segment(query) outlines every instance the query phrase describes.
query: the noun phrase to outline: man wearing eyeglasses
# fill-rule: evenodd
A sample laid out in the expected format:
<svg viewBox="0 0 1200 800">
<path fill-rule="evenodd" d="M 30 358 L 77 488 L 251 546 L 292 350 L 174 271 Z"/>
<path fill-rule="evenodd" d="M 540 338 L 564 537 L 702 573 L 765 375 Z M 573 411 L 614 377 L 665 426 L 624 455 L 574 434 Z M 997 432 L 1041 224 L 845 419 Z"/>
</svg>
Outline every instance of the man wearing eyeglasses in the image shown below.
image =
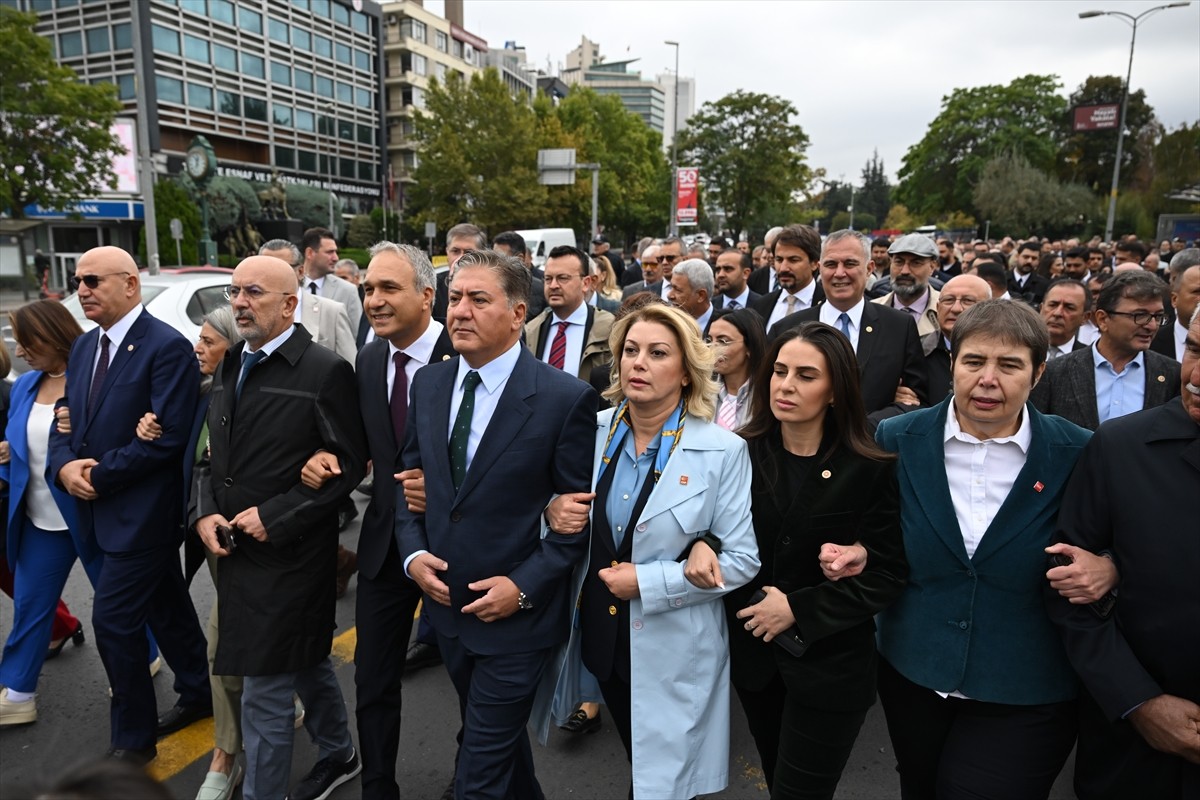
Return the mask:
<svg viewBox="0 0 1200 800">
<path fill-rule="evenodd" d="M 82 255 L 77 264 L 78 297 L 85 315 L 99 326 L 77 338 L 69 355 L 66 400 L 73 419 L 69 435 L 51 431 L 48 473 L 79 502 L 80 540 L 95 542 L 104 558 L 95 587 L 93 618 L 98 649 L 113 692 L 109 757 L 141 766 L 156 757 L 156 693 L 148 670 L 149 646 L 145 631 L 148 622 L 175 675 L 179 705 L 201 715 L 211 707 L 205 640 L 183 578 L 178 552 L 184 533 L 185 491 L 182 466 L 199 391 L 199 374 L 190 344 L 174 329 L 150 315 L 142 305 L 139 273 L 131 255 L 116 247 L 97 247 Z M 151 408 L 162 422 L 162 437 L 145 443 L 135 435 L 140 416 Z"/>
<path fill-rule="evenodd" d="M 548 308 L 525 324 L 525 342 L 536 358 L 587 382 L 594 368 L 611 362 L 612 358 L 608 343 L 608 336 L 614 320 L 612 314 L 587 303 L 584 298 L 592 279 L 589 273 L 590 259 L 579 249 L 568 246 L 559 246 L 552 249 L 544 266 L 544 293 Z"/>
<path fill-rule="evenodd" d="M 293 270 L 277 258 L 256 256 L 243 260 L 234 271 L 229 291 L 237 327 L 245 342 L 232 347 L 214 377 L 208 422 L 211 458 L 209 472 L 198 480 L 192 519 L 205 546 L 221 560 L 218 572 L 219 636 L 213 670 L 216 674 L 243 676 L 242 728 L 247 767 L 243 791 L 247 800 L 284 797 L 315 798 L 358 774 L 362 766 L 350 737 L 344 700 L 329 658 L 335 624 L 335 585 L 339 506 L 366 473 L 367 451 L 354 373 L 348 362 L 314 343 L 304 326 L 294 324 L 297 282 Z M 289 793 L 294 730 L 293 691 L 306 706 L 306 727 L 320 746 L 319 762 Z M 310 456 L 320 449 L 335 455 L 342 471 L 314 490 L 301 481 L 302 470 Z"/>
<path fill-rule="evenodd" d="M 636 284 L 627 288 L 623 292 L 623 297 L 627 297 L 640 291 L 654 292 L 667 301 L 670 288 L 670 276 L 675 265 L 683 259 L 685 245 L 679 237 L 668 237 L 658 245 L 657 262 L 657 269 L 651 269 L 646 276 L 644 285 L 634 291 L 630 291 Z M 648 265 L 644 263 L 642 271 L 646 274 Z M 656 276 L 652 282 L 651 276 Z"/>
<path fill-rule="evenodd" d="M 1180 392 L 1180 363 L 1148 350 L 1164 318 L 1165 284 L 1155 275 L 1138 269 L 1115 274 L 1105 282 L 1097 300 L 1094 318 L 1101 335 L 1092 346 L 1051 360 L 1042 379 L 1031 393 L 1031 400 L 1042 413 L 1058 415 L 1090 430 L 1095 430 L 1107 420 L 1163 404 Z"/>
<path fill-rule="evenodd" d="M 925 364 L 931 404 L 941 402 L 952 390 L 952 371 L 950 347 L 950 337 L 957 318 L 968 308 L 992 297 L 991 289 L 987 282 L 974 275 L 967 274 L 953 277 L 944 285 L 936 303 L 937 325 L 938 329 L 921 337 L 921 344 L 925 359 Z M 900 386 L 895 402 L 914 405 L 919 402 L 915 394 L 908 387 Z"/>
</svg>

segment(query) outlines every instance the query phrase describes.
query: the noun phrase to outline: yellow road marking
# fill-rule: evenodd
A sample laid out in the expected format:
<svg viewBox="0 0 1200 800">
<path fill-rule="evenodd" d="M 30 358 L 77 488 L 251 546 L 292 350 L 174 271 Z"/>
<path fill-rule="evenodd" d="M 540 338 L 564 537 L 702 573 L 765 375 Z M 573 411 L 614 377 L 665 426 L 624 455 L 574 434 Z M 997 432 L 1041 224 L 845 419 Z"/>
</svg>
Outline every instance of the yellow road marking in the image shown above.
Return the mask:
<svg viewBox="0 0 1200 800">
<path fill-rule="evenodd" d="M 148 775 L 161 782 L 166 781 L 200 759 L 211 754 L 214 744 L 214 721 L 210 717 L 157 741 L 158 756 L 147 768 Z M 335 667 L 352 662 L 357 639 L 357 632 L 355 626 L 334 638 L 331 655 Z"/>
</svg>

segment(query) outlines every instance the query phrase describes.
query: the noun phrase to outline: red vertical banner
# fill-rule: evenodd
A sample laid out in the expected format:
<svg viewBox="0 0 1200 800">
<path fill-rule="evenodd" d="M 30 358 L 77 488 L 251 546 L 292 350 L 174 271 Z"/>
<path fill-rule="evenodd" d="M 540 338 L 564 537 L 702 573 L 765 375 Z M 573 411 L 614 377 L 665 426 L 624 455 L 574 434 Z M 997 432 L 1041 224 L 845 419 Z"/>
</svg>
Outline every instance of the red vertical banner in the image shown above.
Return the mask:
<svg viewBox="0 0 1200 800">
<path fill-rule="evenodd" d="M 699 171 L 695 168 L 678 168 L 676 172 L 676 214 L 675 225 L 680 226 L 694 226 L 698 224 L 698 197 Z"/>
</svg>

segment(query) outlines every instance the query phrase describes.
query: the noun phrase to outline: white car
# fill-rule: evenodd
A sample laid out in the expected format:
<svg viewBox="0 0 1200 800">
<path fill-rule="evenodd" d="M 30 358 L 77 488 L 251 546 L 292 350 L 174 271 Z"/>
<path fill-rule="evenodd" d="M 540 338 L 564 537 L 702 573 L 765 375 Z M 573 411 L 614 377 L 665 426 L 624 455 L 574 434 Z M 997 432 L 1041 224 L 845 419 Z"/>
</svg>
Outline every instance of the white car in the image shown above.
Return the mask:
<svg viewBox="0 0 1200 800">
<path fill-rule="evenodd" d="M 231 282 L 232 269 L 207 267 L 164 269 L 156 276 L 144 271 L 140 273 L 142 300 L 148 312 L 177 330 L 192 344 L 196 342 L 205 315 L 217 308 L 229 304 L 223 293 Z M 73 293 L 65 298 L 62 302 L 85 332 L 97 325 L 85 316 L 77 294 Z M 10 325 L 4 324 L 2 333 L 14 362 L 12 378 L 28 370 L 28 364 L 15 356 L 15 346 Z"/>
</svg>

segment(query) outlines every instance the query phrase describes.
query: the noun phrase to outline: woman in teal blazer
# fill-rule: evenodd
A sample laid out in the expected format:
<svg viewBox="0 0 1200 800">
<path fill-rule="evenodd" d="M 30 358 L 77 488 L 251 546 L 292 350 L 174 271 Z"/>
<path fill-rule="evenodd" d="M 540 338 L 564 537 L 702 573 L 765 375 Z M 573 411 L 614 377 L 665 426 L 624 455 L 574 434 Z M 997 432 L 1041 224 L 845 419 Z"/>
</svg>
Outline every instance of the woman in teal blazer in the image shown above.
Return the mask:
<svg viewBox="0 0 1200 800">
<path fill-rule="evenodd" d="M 1049 566 L 1045 548 L 1051 544 L 1063 489 L 1089 433 L 1062 418 L 1042 415 L 1026 401 L 1043 370 L 1049 340 L 1045 325 L 1031 308 L 1013 301 L 985 301 L 967 309 L 957 320 L 951 336 L 953 395 L 938 405 L 883 421 L 876 434 L 880 445 L 898 455 L 901 524 L 910 572 L 906 591 L 878 617 L 879 688 L 900 773 L 902 797 L 1045 798 L 1074 744 L 1077 683 L 1058 635 L 1044 611 L 1042 594 Z"/>
</svg>

